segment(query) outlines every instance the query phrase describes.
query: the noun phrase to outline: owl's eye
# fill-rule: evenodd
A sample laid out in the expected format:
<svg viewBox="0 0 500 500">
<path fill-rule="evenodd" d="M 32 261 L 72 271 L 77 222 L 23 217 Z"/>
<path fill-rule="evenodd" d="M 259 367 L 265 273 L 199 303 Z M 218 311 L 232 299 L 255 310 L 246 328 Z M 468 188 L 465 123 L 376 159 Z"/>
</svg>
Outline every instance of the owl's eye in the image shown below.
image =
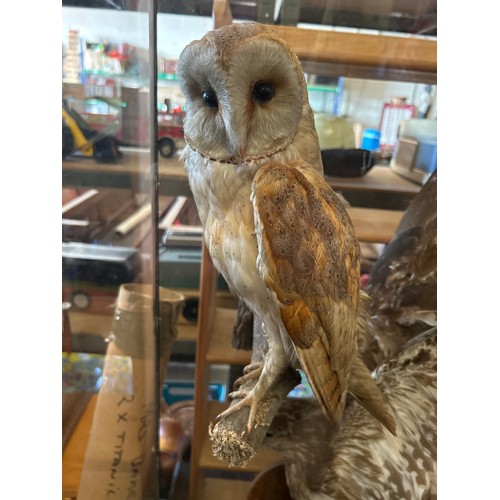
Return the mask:
<svg viewBox="0 0 500 500">
<path fill-rule="evenodd" d="M 203 102 L 207 107 L 216 108 L 218 105 L 217 96 L 215 92 L 212 88 L 210 88 L 202 92 L 202 98 Z"/>
<path fill-rule="evenodd" d="M 259 102 L 266 102 L 270 101 L 273 97 L 275 93 L 275 89 L 271 82 L 259 82 L 252 88 L 252 95 L 255 100 Z"/>
</svg>

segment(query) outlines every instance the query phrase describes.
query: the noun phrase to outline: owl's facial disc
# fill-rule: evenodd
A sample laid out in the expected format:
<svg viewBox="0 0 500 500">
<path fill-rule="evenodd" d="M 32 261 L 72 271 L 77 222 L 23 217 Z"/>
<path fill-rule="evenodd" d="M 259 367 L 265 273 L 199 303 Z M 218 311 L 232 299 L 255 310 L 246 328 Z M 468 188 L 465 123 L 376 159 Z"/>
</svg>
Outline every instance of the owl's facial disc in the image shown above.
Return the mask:
<svg viewBox="0 0 500 500">
<path fill-rule="evenodd" d="M 228 104 L 226 86 L 227 74 L 220 63 L 216 48 L 202 40 L 188 45 L 182 52 L 177 65 L 177 73 L 181 89 L 186 99 L 186 115 L 184 121 L 184 134 L 187 143 L 206 157 L 215 158 L 229 158 L 227 145 L 229 141 L 226 130 L 226 121 L 224 117 L 227 113 Z"/>
<path fill-rule="evenodd" d="M 302 115 L 303 88 L 299 79 L 296 66 L 282 45 L 271 39 L 256 36 L 235 49 L 228 65 L 228 94 L 231 104 L 231 130 L 228 134 L 233 145 L 243 145 L 245 158 L 250 158 L 274 154 L 286 148 L 294 139 Z"/>
<path fill-rule="evenodd" d="M 185 137 L 188 144 L 205 157 L 222 162 L 238 163 L 271 156 L 283 150 L 293 141 L 301 119 L 304 90 L 301 73 L 285 48 L 273 39 L 255 37 L 233 46 L 224 55 L 212 44 L 202 41 L 191 44 L 181 54 L 177 69 L 182 91 L 186 97 L 186 116 L 184 122 Z"/>
</svg>

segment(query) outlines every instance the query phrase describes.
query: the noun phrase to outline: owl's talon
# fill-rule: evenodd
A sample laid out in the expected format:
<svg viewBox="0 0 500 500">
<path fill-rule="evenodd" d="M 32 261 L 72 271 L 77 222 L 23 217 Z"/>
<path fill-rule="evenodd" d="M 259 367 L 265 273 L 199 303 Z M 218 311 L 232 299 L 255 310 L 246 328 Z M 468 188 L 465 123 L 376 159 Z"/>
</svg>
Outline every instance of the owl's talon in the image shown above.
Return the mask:
<svg viewBox="0 0 500 500">
<path fill-rule="evenodd" d="M 228 399 L 232 399 L 231 400 L 240 398 L 244 398 L 247 396 L 247 392 L 239 390 L 235 391 L 234 391 L 228 394 Z"/>
<path fill-rule="evenodd" d="M 235 380 L 233 387 L 236 389 L 250 380 L 258 379 L 263 371 L 263 363 L 259 362 L 257 363 L 253 363 L 245 367 L 243 371 L 244 375 Z"/>
<path fill-rule="evenodd" d="M 250 434 L 254 426 L 255 419 L 257 410 L 257 404 L 255 403 L 256 404 L 251 404 L 250 409 L 250 413 L 247 422 L 247 433 Z"/>
<path fill-rule="evenodd" d="M 221 413 L 216 417 L 215 422 L 217 423 L 223 419 L 228 417 L 234 413 L 240 411 L 243 407 L 248 406 L 250 407 L 250 411 L 248 419 L 246 429 L 249 434 L 253 428 L 257 411 L 258 404 L 258 400 L 252 395 L 245 395 L 245 397 L 235 404 L 231 406 Z M 236 393 L 231 393 L 232 396 Z"/>
<path fill-rule="evenodd" d="M 252 362 L 244 367 L 243 372 L 244 376 L 245 375 L 251 372 L 258 371 L 262 371 L 263 363 L 261 362 Z"/>
</svg>

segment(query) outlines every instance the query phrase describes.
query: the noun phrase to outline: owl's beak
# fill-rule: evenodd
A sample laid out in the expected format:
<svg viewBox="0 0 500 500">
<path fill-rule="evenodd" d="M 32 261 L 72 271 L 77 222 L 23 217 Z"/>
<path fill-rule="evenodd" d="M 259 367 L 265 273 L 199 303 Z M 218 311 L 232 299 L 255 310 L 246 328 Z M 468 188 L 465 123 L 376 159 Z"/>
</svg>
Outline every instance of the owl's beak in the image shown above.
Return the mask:
<svg viewBox="0 0 500 500">
<path fill-rule="evenodd" d="M 248 136 L 249 132 L 249 120 L 245 113 L 233 111 L 227 114 L 223 114 L 223 116 L 225 127 L 228 132 L 229 146 L 229 152 L 233 160 L 238 161 L 242 161 L 245 157 L 247 149 Z M 239 109 L 239 106 L 233 105 L 234 110 Z"/>
<path fill-rule="evenodd" d="M 233 148 L 235 159 L 239 161 L 243 161 L 245 159 L 247 148 L 247 142 L 246 135 L 245 133 L 245 137 L 238 137 L 236 143 L 235 143 Z"/>
<path fill-rule="evenodd" d="M 240 143 L 235 145 L 231 148 L 232 152 L 231 159 L 238 162 L 242 161 L 245 157 L 246 147 Z"/>
</svg>

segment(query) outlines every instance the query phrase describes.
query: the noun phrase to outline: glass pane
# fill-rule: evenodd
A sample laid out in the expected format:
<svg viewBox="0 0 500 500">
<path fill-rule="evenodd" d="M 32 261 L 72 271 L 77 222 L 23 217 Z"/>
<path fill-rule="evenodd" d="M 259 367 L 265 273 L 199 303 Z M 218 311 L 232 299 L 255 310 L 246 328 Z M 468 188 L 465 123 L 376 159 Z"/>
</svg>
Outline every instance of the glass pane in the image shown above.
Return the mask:
<svg viewBox="0 0 500 500">
<path fill-rule="evenodd" d="M 152 80 L 155 47 L 149 47 L 153 2 L 125 11 L 111 4 L 105 9 L 88 7 L 88 1 L 62 7 L 63 58 L 62 77 L 62 155 L 63 205 L 62 209 L 63 337 L 63 495 L 82 499 L 115 498 L 158 498 L 158 423 L 160 392 L 157 377 L 163 378 L 175 333 L 175 322 L 182 296 L 169 290 L 158 290 L 156 280 L 158 249 L 156 229 L 157 217 L 156 154 L 150 136 L 156 115 L 150 103 L 156 94 L 156 79 Z M 159 315 L 163 322 L 157 329 Z"/>
<path fill-rule="evenodd" d="M 348 212 L 354 225 L 361 249 L 361 285 L 365 285 L 375 264 L 388 246 L 405 211 L 420 192 L 436 168 L 437 85 L 436 80 L 436 2 L 284 2 L 194 1 L 190 2 L 160 2 L 158 19 L 159 93 L 176 108 L 185 105 L 185 96 L 180 93 L 175 67 L 181 52 L 186 45 L 218 27 L 250 21 L 272 25 L 278 36 L 285 40 L 297 54 L 303 71 L 318 137 L 325 180 L 337 192 L 341 193 L 350 205 Z M 220 305 L 225 284 L 212 265 L 208 249 L 203 248 L 197 346 L 195 414 L 188 475 L 191 499 L 215 498 L 222 491 L 230 491 L 232 498 L 247 498 L 258 473 L 266 469 L 271 474 L 273 464 L 282 457 L 262 449 L 242 470 L 230 467 L 227 459 L 220 461 L 222 444 L 216 459 L 217 438 L 209 437 L 208 425 L 231 401 L 216 401 L 212 391 L 212 366 L 222 358 L 231 370 L 225 393 L 231 392 L 238 367 L 248 364 L 258 350 L 231 349 L 235 344 L 235 334 L 244 330 L 245 309 L 238 304 Z M 201 252 L 194 243 L 202 233 L 202 222 L 193 209 L 196 205 L 188 190 L 174 211 L 177 215 L 174 224 L 161 226 L 160 280 L 174 279 L 167 266 L 168 257 L 173 259 L 174 251 L 184 246 L 183 255 L 193 257 Z M 169 174 L 183 176 L 178 161 L 160 158 L 160 191 L 166 190 Z M 231 88 L 216 80 L 215 73 L 196 67 L 196 84 L 207 84 L 202 75 L 213 85 L 219 85 L 229 95 L 238 88 L 240 78 L 230 82 Z M 420 157 L 398 150 L 399 140 L 408 136 L 421 141 Z M 306 377 L 302 376 L 296 388 L 289 393 L 289 397 L 311 397 L 311 388 Z M 208 168 L 218 168 L 208 151 L 200 151 Z M 217 56 L 205 63 L 208 69 L 212 63 L 226 76 Z M 200 125 L 200 136 L 211 133 L 208 118 L 205 128 Z M 257 58 L 247 60 L 249 74 L 258 63 Z M 244 221 L 229 210 L 227 214 L 243 225 Z M 230 172 L 224 179 L 230 189 Z M 197 203 L 202 204 L 207 200 L 201 195 Z M 229 114 L 238 110 L 223 108 Z M 224 142 L 219 150 L 226 151 Z M 246 429 L 238 427 L 242 435 Z M 229 68 L 232 61 L 225 60 Z"/>
</svg>

